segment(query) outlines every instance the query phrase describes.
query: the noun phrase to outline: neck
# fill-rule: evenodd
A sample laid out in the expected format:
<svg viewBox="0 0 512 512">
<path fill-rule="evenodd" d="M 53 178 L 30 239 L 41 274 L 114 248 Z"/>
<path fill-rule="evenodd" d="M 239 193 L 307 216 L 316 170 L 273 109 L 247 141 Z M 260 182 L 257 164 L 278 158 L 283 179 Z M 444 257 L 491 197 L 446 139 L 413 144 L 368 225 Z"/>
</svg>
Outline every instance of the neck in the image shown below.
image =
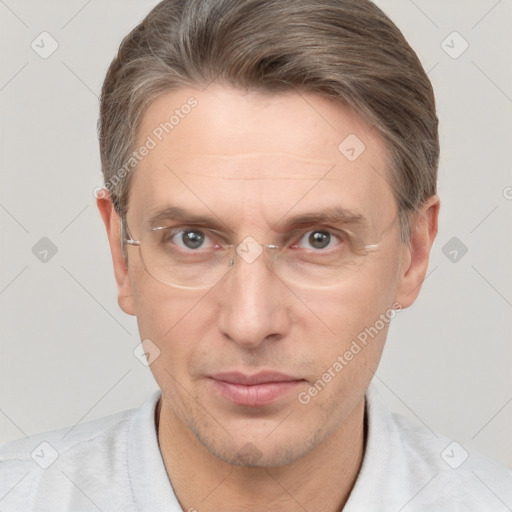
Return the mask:
<svg viewBox="0 0 512 512">
<path fill-rule="evenodd" d="M 237 512 L 244 509 L 259 512 L 315 510 L 325 512 L 337 512 L 342 510 L 354 485 L 361 466 L 365 445 L 365 403 L 362 399 L 351 413 L 332 435 L 306 455 L 290 464 L 278 467 L 247 467 L 228 464 L 213 456 L 181 422 L 159 400 L 156 415 L 160 447 L 165 465 L 175 493 L 183 510 Z"/>
</svg>

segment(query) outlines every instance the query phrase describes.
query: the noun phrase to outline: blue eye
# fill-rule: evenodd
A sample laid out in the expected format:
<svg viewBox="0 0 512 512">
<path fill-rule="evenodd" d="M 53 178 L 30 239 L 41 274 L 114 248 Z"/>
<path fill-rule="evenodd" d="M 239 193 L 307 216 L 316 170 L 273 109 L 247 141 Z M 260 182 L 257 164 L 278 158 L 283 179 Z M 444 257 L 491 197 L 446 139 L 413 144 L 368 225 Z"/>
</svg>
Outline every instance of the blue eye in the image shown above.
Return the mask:
<svg viewBox="0 0 512 512">
<path fill-rule="evenodd" d="M 191 227 L 185 228 L 182 227 L 178 228 L 162 228 L 166 232 L 160 242 L 165 246 L 169 244 L 173 245 L 180 250 L 186 252 L 207 252 L 223 248 L 222 247 L 222 243 L 217 241 L 212 235 L 207 234 L 208 230 L 206 231 Z"/>
<path fill-rule="evenodd" d="M 206 236 L 202 231 L 196 230 L 181 230 L 173 236 L 173 239 L 177 238 L 185 248 L 192 249 L 196 249 L 201 247 L 205 240 Z"/>
<path fill-rule="evenodd" d="M 326 230 L 316 229 L 303 234 L 298 242 L 293 245 L 300 248 L 309 249 L 316 249 L 320 251 L 325 249 L 329 249 L 333 248 L 334 242 L 337 236 Z M 303 243 L 307 244 L 305 247 Z"/>
<path fill-rule="evenodd" d="M 314 231 L 309 235 L 308 239 L 308 243 L 313 247 L 317 249 L 322 249 L 326 248 L 329 244 L 331 240 L 331 233 L 324 231 Z"/>
</svg>

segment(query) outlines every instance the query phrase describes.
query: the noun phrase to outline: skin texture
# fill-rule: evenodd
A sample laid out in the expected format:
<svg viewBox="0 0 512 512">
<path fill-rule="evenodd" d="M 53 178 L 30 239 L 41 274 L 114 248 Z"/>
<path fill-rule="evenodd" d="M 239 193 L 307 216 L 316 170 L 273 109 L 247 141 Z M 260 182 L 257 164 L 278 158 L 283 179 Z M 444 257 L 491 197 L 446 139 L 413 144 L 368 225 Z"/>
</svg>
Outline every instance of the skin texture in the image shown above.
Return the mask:
<svg viewBox="0 0 512 512">
<path fill-rule="evenodd" d="M 342 508 L 357 477 L 364 451 L 364 394 L 380 360 L 389 323 L 305 405 L 297 399 L 298 392 L 308 390 L 348 350 L 357 336 L 397 304 L 404 309 L 414 302 L 426 273 L 429 253 L 437 231 L 439 197 L 431 197 L 414 217 L 410 245 L 401 243 L 398 222 L 391 224 L 398 210 L 384 165 L 387 149 L 383 139 L 352 110 L 308 92 L 261 96 L 213 83 L 206 90 L 182 89 L 165 94 L 150 105 L 139 128 L 140 143 L 192 95 L 199 103 L 137 166 L 131 185 L 127 218 L 133 237 L 138 240 L 150 213 L 169 206 L 181 206 L 197 214 L 212 215 L 232 230 L 234 244 L 250 235 L 263 244 L 278 243 L 278 229 L 289 216 L 338 205 L 364 215 L 376 234 L 386 231 L 376 251 L 369 253 L 357 271 L 348 272 L 337 285 L 318 290 L 281 281 L 269 269 L 265 253 L 249 264 L 240 259 L 214 287 L 204 290 L 187 290 L 170 287 L 154 279 L 144 268 L 138 247 L 127 247 L 128 263 L 123 260 L 120 249 L 120 224 L 109 197 L 98 198 L 98 207 L 105 223 L 112 253 L 120 307 L 137 318 L 141 339 L 150 339 L 161 352 L 150 368 L 163 394 L 157 411 L 159 440 L 166 468 L 183 509 L 236 511 L 307 510 L 336 511 Z M 275 370 L 303 380 L 297 388 L 267 406 L 249 407 L 234 404 L 216 392 L 208 376 L 216 372 L 237 371 L 251 375 L 263 370 Z M 355 161 L 349 161 L 337 148 L 349 134 L 355 134 L 367 147 Z"/>
</svg>

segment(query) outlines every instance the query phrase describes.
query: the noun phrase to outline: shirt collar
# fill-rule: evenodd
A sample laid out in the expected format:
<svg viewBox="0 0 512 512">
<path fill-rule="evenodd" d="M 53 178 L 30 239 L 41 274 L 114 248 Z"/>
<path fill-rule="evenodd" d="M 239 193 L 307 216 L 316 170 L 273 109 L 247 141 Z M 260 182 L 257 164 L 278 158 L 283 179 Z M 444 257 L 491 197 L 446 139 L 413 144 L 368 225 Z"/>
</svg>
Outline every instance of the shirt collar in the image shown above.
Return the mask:
<svg viewBox="0 0 512 512">
<path fill-rule="evenodd" d="M 406 466 L 402 463 L 405 457 L 402 447 L 399 442 L 399 435 L 391 413 L 381 401 L 375 387 L 371 383 L 365 395 L 365 419 L 367 428 L 364 453 L 361 468 L 349 498 L 344 508 L 344 512 L 358 512 L 381 500 L 382 510 L 397 510 L 400 506 L 403 487 L 408 478 Z M 155 420 L 156 407 L 162 391 L 157 390 L 135 412 L 130 425 L 128 436 L 128 471 L 135 501 L 140 511 L 161 512 L 182 512 L 167 474 L 158 442 Z"/>
<path fill-rule="evenodd" d="M 127 453 L 128 461 L 128 471 L 134 499 L 138 509 L 142 512 L 182 512 L 167 474 L 158 442 L 155 420 L 155 412 L 158 401 L 161 396 L 161 391 L 157 389 L 135 412 L 129 428 Z"/>
<path fill-rule="evenodd" d="M 383 403 L 374 384 L 370 384 L 365 395 L 365 416 L 367 428 L 365 447 L 362 464 L 354 486 L 343 510 L 345 512 L 358 512 L 362 510 L 374 510 L 377 505 L 380 512 L 400 510 L 404 503 L 404 495 L 406 496 L 411 477 L 404 462 L 409 458 L 404 452 L 404 448 L 400 441 L 400 434 L 391 412 Z"/>
</svg>

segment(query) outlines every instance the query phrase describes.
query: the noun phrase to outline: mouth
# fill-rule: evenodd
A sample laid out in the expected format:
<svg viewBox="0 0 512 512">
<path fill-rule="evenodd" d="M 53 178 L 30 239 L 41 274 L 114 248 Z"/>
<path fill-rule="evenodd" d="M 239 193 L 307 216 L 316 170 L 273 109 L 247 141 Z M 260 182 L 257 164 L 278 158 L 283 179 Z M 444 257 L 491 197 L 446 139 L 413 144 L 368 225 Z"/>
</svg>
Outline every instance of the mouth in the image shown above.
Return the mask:
<svg viewBox="0 0 512 512">
<path fill-rule="evenodd" d="M 229 372 L 216 374 L 208 376 L 208 379 L 211 383 L 215 392 L 225 399 L 238 406 L 260 407 L 271 404 L 295 390 L 306 382 L 304 379 L 287 375 L 282 373 L 270 371 L 264 371 L 253 375 L 249 375 L 241 372 Z"/>
</svg>

